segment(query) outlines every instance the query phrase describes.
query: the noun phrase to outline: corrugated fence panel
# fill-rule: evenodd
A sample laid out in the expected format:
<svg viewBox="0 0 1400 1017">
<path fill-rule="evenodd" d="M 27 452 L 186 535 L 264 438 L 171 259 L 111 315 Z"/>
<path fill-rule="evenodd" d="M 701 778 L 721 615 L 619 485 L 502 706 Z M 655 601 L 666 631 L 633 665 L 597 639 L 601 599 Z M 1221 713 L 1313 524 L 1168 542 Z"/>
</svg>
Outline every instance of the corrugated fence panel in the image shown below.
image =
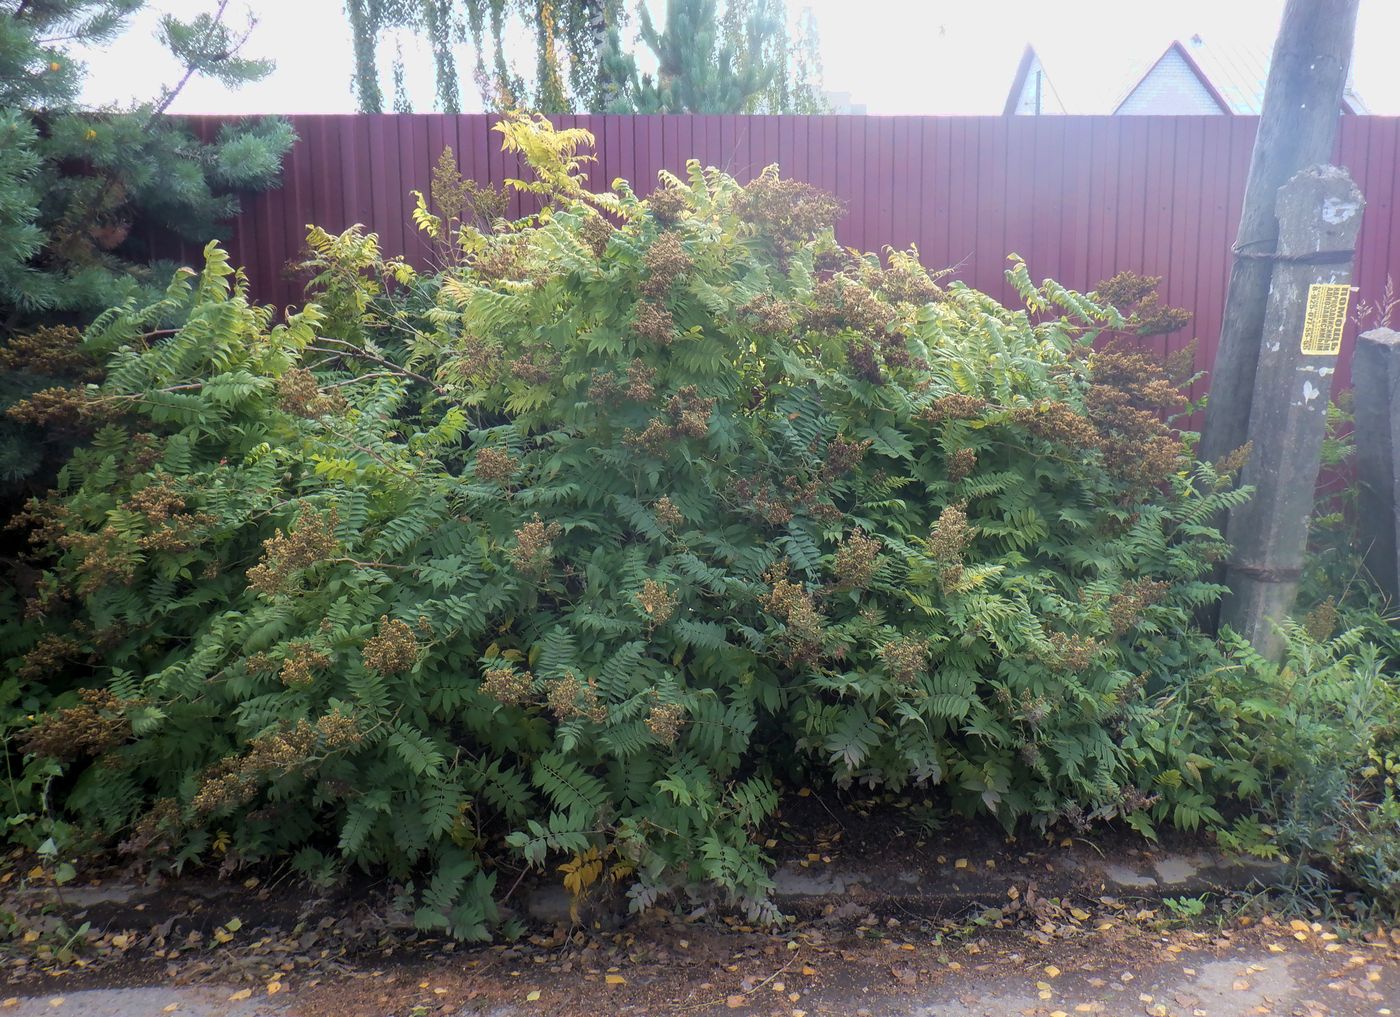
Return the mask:
<svg viewBox="0 0 1400 1017">
<path fill-rule="evenodd" d="M 867 250 L 917 246 L 924 263 L 1006 300 L 1006 255 L 1025 256 L 1034 279 L 1049 277 L 1082 290 L 1124 268 L 1164 277 L 1167 300 L 1194 312 L 1192 326 L 1155 341 L 1162 353 L 1176 352 L 1196 337 L 1198 367 L 1208 369 L 1218 343 L 1230 258 L 1257 121 L 1233 117 L 1115 117 L 599 116 L 555 117 L 557 125 L 584 127 L 597 137 L 597 159 L 587 170 L 592 188 L 602 190 L 621 177 L 645 195 L 663 169 L 684 177 L 687 159 L 723 168 L 746 183 L 770 164 L 838 195 L 846 208 L 837 230 L 841 243 Z M 357 222 L 378 234 L 385 253 L 425 263 L 430 249 L 411 224 L 412 190 L 429 192 L 432 169 L 444 147 L 452 147 L 461 173 L 493 186 L 525 174 L 518 157 L 502 153 L 494 115 L 292 116 L 300 140 L 288 157 L 281 189 L 246 198 L 229 246 L 236 260 L 246 267 L 256 298 L 284 306 L 299 303 L 304 282 L 293 270 L 309 223 L 337 232 Z M 1379 302 L 1399 256 L 1400 182 L 1394 167 L 1400 152 L 1400 118 L 1345 117 L 1337 159 L 1350 170 L 1368 201 L 1357 268 L 1358 302 Z M 514 216 L 539 207 L 536 198 L 514 196 L 509 209 Z M 1338 380 L 1348 385 L 1352 323 Z M 196 118 L 199 131 L 212 133 L 218 122 Z"/>
</svg>

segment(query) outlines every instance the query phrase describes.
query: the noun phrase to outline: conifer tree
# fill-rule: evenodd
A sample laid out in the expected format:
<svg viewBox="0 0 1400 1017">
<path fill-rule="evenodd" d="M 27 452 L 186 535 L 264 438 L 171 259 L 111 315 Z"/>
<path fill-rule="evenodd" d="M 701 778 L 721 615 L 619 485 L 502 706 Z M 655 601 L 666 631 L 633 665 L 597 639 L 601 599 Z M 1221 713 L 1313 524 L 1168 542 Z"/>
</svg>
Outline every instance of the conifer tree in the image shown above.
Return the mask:
<svg viewBox="0 0 1400 1017">
<path fill-rule="evenodd" d="M 84 68 L 72 55 L 78 47 L 104 44 L 122 32 L 147 0 L 0 0 L 0 363 L 0 411 L 31 392 L 55 383 L 54 372 L 77 370 L 82 355 L 53 347 L 101 311 L 165 285 L 170 268 L 157 262 L 180 241 L 206 243 L 238 209 L 236 192 L 274 186 L 293 136 L 290 125 L 278 118 L 222 127 L 213 141 L 202 141 L 184 124 L 165 115 L 189 80 L 207 75 L 230 87 L 266 76 L 272 64 L 241 55 L 253 22 L 237 28 L 226 19 L 228 0 L 220 0 L 188 20 L 167 15 L 159 21 L 158 38 L 179 64 L 177 75 L 153 100 L 130 108 L 86 109 L 78 104 Z M 0 514 L 13 507 L 26 479 L 42 471 L 48 437 L 0 416 Z"/>
</svg>

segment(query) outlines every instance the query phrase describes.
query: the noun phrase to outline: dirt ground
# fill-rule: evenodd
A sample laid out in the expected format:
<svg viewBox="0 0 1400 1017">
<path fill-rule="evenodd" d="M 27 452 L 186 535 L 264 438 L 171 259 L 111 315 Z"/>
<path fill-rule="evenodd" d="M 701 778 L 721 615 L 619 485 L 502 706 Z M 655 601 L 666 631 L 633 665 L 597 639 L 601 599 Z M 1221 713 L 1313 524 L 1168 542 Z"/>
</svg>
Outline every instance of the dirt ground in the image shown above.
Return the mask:
<svg viewBox="0 0 1400 1017">
<path fill-rule="evenodd" d="M 0 924 L 0 1017 L 264 1017 L 582 1017 L 737 1014 L 771 1017 L 1108 1017 L 1385 1016 L 1400 1005 L 1400 932 L 1341 910 L 1330 922 L 1291 903 L 1248 892 L 1245 871 L 1205 868 L 1196 844 L 1175 844 L 1176 855 L 1127 838 L 1013 840 L 994 828 L 922 829 L 907 816 L 850 815 L 819 802 L 786 813 L 770 847 L 779 864 L 779 903 L 793 919 L 777 929 L 757 929 L 718 909 L 693 904 L 627 919 L 602 902 L 585 903 L 573 916 L 554 879 L 521 882 L 510 902 L 529 930 L 517 942 L 470 947 L 415 935 L 389 905 L 389 887 L 362 884 L 319 896 L 272 871 L 224 882 L 194 876 L 152 888 L 114 873 L 87 872 L 63 889 L 52 887 L 43 868 L 16 857 L 0 875 L 0 911 L 13 914 L 8 942 Z M 1212 891 L 1226 877 L 1239 885 Z"/>
</svg>

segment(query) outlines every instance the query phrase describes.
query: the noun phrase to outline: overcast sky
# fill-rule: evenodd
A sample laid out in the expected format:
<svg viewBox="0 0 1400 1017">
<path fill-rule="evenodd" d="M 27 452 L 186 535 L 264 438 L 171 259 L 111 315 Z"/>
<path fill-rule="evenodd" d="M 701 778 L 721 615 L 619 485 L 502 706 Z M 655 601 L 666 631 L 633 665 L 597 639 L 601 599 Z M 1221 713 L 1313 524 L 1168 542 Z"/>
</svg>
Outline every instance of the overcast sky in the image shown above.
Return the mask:
<svg viewBox="0 0 1400 1017">
<path fill-rule="evenodd" d="M 793 8 L 810 7 L 818 20 L 827 89 L 849 93 L 872 114 L 999 114 L 1022 48 L 1031 41 L 1042 54 L 1051 83 L 1069 92 L 1104 91 L 1110 101 L 1174 39 L 1200 34 L 1208 43 L 1269 48 L 1284 0 L 790 0 Z M 275 59 L 279 67 L 269 79 L 235 92 L 206 81 L 191 84 L 173 109 L 186 113 L 354 112 L 349 83 L 353 58 L 341 0 L 239 0 L 260 19 L 248 53 Z M 103 52 L 82 54 L 91 69 L 86 96 L 94 104 L 152 96 L 174 72 L 152 35 L 159 11 L 187 13 L 214 6 L 206 0 L 153 0 L 130 33 Z M 1353 71 L 1355 88 L 1373 113 L 1400 115 L 1400 76 L 1394 51 L 1400 39 L 1400 0 L 1362 0 Z M 431 110 L 431 79 L 426 59 L 410 61 L 410 80 L 422 110 Z M 533 62 L 532 39 L 523 38 L 520 59 L 527 69 Z M 461 91 L 466 102 L 478 98 L 470 81 Z"/>
</svg>

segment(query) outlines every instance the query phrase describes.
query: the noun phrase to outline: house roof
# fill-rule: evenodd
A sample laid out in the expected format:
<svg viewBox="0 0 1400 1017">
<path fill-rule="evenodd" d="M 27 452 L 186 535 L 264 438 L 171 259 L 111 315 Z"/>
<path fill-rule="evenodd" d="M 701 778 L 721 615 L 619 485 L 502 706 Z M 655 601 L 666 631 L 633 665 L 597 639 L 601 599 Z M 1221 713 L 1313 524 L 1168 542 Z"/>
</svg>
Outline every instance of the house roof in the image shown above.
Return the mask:
<svg viewBox="0 0 1400 1017">
<path fill-rule="evenodd" d="M 1049 94 L 1044 97 L 1047 107 L 1043 112 L 1052 113 L 1062 113 L 1066 112 L 1055 88 L 1044 68 L 1044 65 L 1034 47 L 1027 44 L 1021 56 L 1014 77 L 1012 85 L 1003 107 L 1003 115 L 1012 115 L 1017 113 L 1031 74 L 1036 71 L 1040 72 L 1042 85 L 1048 90 Z"/>
<path fill-rule="evenodd" d="M 1043 47 L 1026 46 L 1006 100 L 1004 112 L 1012 112 L 1032 66 L 1038 65 L 1053 75 L 1054 86 L 1064 108 L 1062 112 L 1099 115 L 1117 112 L 1150 74 L 1170 57 L 1182 61 L 1226 115 L 1259 115 L 1271 58 L 1268 48 L 1232 43 L 1207 43 L 1198 34 L 1187 39 L 1175 39 L 1149 60 L 1131 67 L 1131 58 L 1117 65 L 1106 59 L 1088 61 L 1072 53 L 1046 52 Z M 1355 90 L 1349 73 L 1342 103 L 1344 113 L 1363 114 L 1368 110 Z"/>
<path fill-rule="evenodd" d="M 1174 55 L 1180 59 L 1209 95 L 1222 113 L 1235 113 L 1227 99 L 1180 40 L 1173 40 L 1166 50 L 1153 61 L 1152 65 L 1133 82 L 1113 106 L 1112 113 L 1118 113 L 1128 101 L 1147 80 Z"/>
</svg>

